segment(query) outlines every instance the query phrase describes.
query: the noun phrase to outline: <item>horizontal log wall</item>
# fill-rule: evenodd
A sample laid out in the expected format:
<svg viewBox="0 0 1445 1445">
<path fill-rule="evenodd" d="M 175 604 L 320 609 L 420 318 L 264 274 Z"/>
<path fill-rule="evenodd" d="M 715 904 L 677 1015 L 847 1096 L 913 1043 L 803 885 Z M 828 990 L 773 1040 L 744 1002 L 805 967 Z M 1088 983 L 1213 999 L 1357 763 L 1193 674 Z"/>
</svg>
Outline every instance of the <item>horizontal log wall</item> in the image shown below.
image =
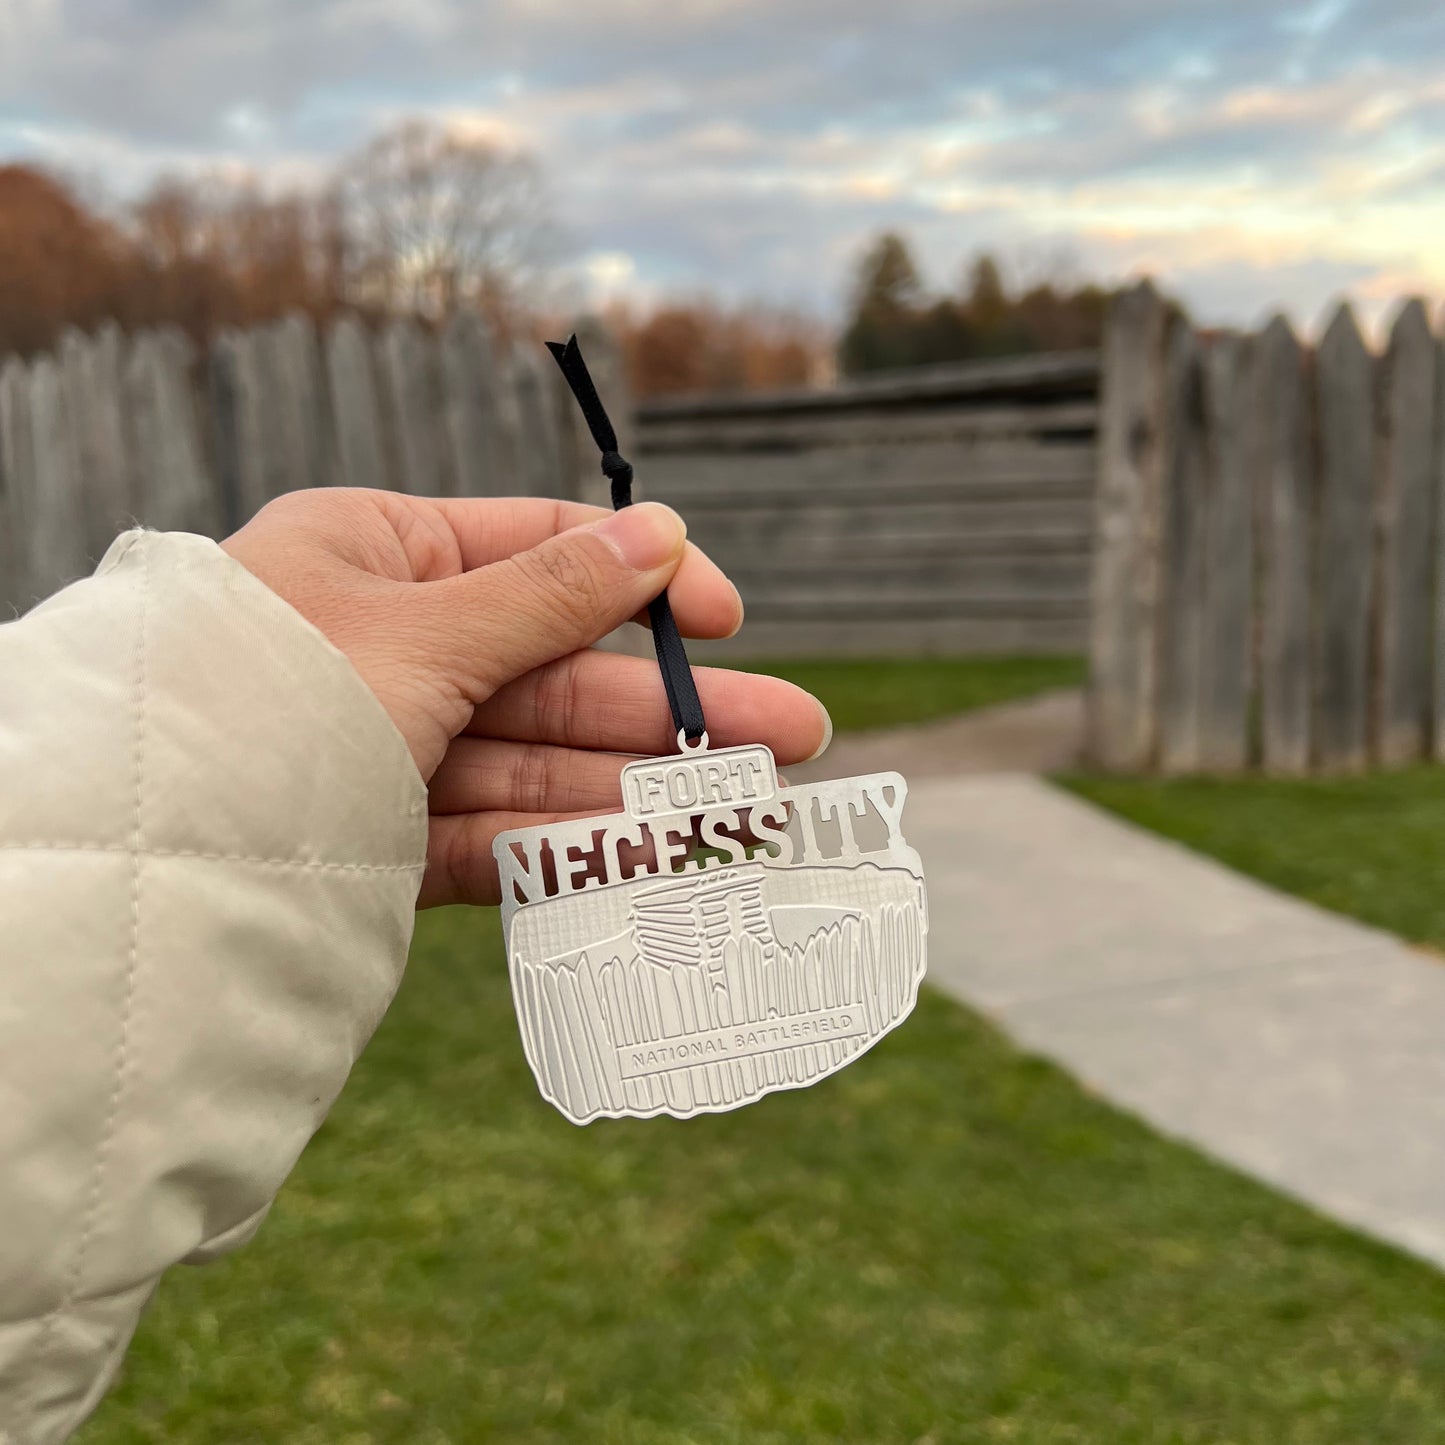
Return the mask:
<svg viewBox="0 0 1445 1445">
<path fill-rule="evenodd" d="M 645 495 L 675 505 L 687 519 L 691 536 L 735 578 L 747 606 L 748 623 L 739 638 L 697 649 L 698 654 L 773 656 L 1082 651 L 1086 636 L 1096 454 L 1098 358 L 1084 354 L 920 370 L 818 392 L 669 401 L 646 405 L 638 411 L 639 485 Z"/>
<path fill-rule="evenodd" d="M 677 505 L 699 542 L 736 578 L 748 607 L 748 625 L 739 640 L 698 650 L 773 655 L 1082 650 L 1092 529 L 1098 359 L 1088 354 L 906 372 L 825 392 L 672 401 L 643 407 L 633 430 L 613 343 L 597 325 L 584 323 L 584 349 L 638 466 L 640 492 Z M 90 570 L 115 533 L 134 522 L 224 536 L 277 495 L 306 486 L 351 485 L 438 495 L 561 495 L 606 502 L 596 450 L 558 373 L 539 347 L 500 352 L 477 317 L 460 316 L 439 332 L 406 319 L 373 328 L 349 316 L 320 332 L 304 317 L 221 337 L 203 354 L 176 332 L 69 334 L 53 356 L 0 364 L 0 604 L 13 613 Z"/>
<path fill-rule="evenodd" d="M 425 495 L 558 495 L 605 503 L 606 488 L 562 377 L 539 347 L 496 348 L 480 317 L 461 314 L 439 331 L 405 319 L 375 329 L 347 316 L 322 332 L 300 315 L 255 330 L 228 333 L 202 354 L 175 330 L 125 336 L 113 325 L 92 336 L 69 333 L 52 356 L 0 360 L 0 616 L 15 614 L 91 569 L 117 532 L 136 524 L 224 536 L 277 495 L 300 488 L 335 485 L 390 488 Z M 629 410 L 612 338 L 593 322 L 578 325 L 599 389 L 624 423 Z"/>
<path fill-rule="evenodd" d="M 1255 336 L 1200 334 L 1147 284 L 1118 297 L 1107 328 L 1091 640 L 1090 753 L 1098 765 L 1119 771 L 1308 773 L 1351 771 L 1445 757 L 1445 623 L 1442 619 L 1442 399 L 1445 371 L 1425 308 L 1418 300 L 1402 308 L 1383 356 L 1371 354 L 1348 307 L 1340 307 L 1316 349 L 1306 348 L 1281 318 Z"/>
</svg>

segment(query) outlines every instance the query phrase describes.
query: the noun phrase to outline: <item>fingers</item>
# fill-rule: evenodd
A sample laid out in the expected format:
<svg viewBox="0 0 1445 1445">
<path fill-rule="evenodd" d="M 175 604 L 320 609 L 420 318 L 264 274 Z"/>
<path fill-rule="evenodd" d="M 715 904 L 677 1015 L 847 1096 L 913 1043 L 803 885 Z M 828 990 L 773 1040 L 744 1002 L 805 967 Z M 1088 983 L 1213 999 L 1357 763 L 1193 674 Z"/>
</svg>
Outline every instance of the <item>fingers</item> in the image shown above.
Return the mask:
<svg viewBox="0 0 1445 1445">
<path fill-rule="evenodd" d="M 676 735 L 656 661 L 597 651 L 583 651 L 550 663 L 506 685 L 476 709 L 467 734 L 615 753 L 654 755 L 676 751 Z M 803 689 L 774 677 L 701 667 L 695 674 L 713 748 L 753 742 L 769 745 L 782 766 L 816 757 L 831 737 L 831 724 L 821 704 Z"/>
<path fill-rule="evenodd" d="M 461 571 L 475 570 L 535 549 L 566 531 L 603 522 L 614 514 L 602 507 L 540 498 L 472 499 L 427 499 L 425 505 L 434 509 L 454 534 Z M 743 607 L 736 589 L 717 565 L 690 542 L 669 584 L 670 599 L 680 631 L 689 638 L 722 638 L 734 635 L 743 621 Z M 639 610 L 638 621 L 645 621 L 645 612 Z M 420 499 L 407 499 L 415 506 Z"/>
<path fill-rule="evenodd" d="M 721 639 L 733 637 L 742 626 L 744 618 L 743 603 L 736 587 L 717 564 L 692 543 L 686 543 L 682 559 L 668 586 L 669 600 L 680 632 L 686 637 L 700 639 Z M 637 619 L 645 624 L 647 619 L 644 611 Z"/>
<path fill-rule="evenodd" d="M 430 821 L 427 866 L 416 907 L 429 908 L 449 904 L 496 905 L 500 900 L 498 873 L 492 849 L 497 835 L 516 829 L 543 826 L 593 815 L 589 811 L 537 813 L 499 811 L 435 817 Z"/>
<path fill-rule="evenodd" d="M 405 598 L 406 626 L 419 652 L 434 671 L 450 679 L 450 686 L 475 703 L 527 671 L 599 640 L 634 614 L 667 587 L 682 562 L 685 530 L 677 514 L 657 504 L 642 504 L 547 539 L 531 549 L 454 578 L 427 585 Z"/>
<path fill-rule="evenodd" d="M 428 788 L 432 816 L 495 811 L 512 811 L 533 814 L 562 812 L 607 813 L 621 809 L 620 770 L 632 758 L 607 752 L 589 752 L 563 746 L 468 737 L 455 738 Z"/>
<path fill-rule="evenodd" d="M 636 507 L 546 539 L 533 548 L 420 589 L 408 596 L 406 626 L 432 668 L 448 677 L 450 686 L 475 704 L 517 676 L 576 647 L 588 645 L 622 623 L 666 587 L 681 563 L 685 530 L 676 514 L 661 506 Z"/>
<path fill-rule="evenodd" d="M 455 537 L 462 570 L 474 570 L 531 549 L 566 531 L 596 523 L 613 514 L 605 507 L 555 499 L 553 498 L 428 498 L 425 503 L 443 517 Z"/>
</svg>

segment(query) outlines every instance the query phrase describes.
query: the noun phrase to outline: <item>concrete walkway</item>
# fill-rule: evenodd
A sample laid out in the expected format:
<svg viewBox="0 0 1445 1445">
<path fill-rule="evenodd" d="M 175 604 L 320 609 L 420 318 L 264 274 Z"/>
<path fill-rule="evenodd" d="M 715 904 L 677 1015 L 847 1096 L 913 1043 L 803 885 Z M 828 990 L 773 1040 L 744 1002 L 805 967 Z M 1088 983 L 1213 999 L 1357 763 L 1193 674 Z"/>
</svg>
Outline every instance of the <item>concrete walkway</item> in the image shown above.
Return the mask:
<svg viewBox="0 0 1445 1445">
<path fill-rule="evenodd" d="M 921 777 L 914 773 L 904 822 L 929 871 L 931 981 L 991 1017 L 1025 1046 L 1057 1061 L 1087 1085 L 1158 1127 L 1352 1225 L 1445 1266 L 1445 965 L 1386 935 L 1296 901 L 1101 813 L 1037 779 L 1023 776 Z M 853 769 L 841 745 L 825 761 L 833 777 Z M 890 742 L 868 740 L 874 766 L 886 764 Z M 907 774 L 910 761 L 895 737 L 893 757 Z"/>
<path fill-rule="evenodd" d="M 1076 766 L 1080 761 L 1084 722 L 1084 699 L 1079 690 L 1055 690 L 1024 699 L 905 728 L 838 736 L 819 762 L 787 767 L 788 782 L 803 782 L 889 770 L 901 771 L 914 784 L 925 779 L 985 773 L 1057 773 Z"/>
</svg>

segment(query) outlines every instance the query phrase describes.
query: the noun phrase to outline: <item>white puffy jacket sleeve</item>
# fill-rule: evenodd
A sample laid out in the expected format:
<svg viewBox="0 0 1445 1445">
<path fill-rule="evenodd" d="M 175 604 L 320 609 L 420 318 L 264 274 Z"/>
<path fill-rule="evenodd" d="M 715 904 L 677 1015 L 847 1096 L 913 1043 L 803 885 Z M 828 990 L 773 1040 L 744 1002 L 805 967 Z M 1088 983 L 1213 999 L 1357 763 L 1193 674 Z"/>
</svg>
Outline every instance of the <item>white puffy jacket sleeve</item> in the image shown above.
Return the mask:
<svg viewBox="0 0 1445 1445">
<path fill-rule="evenodd" d="M 331 1104 L 398 987 L 410 938 L 426 843 L 426 791 L 400 735 L 346 659 L 303 619 L 210 541 L 191 535 L 131 533 L 117 540 L 96 572 L 0 630 L 0 1443 L 38 1445 L 63 1440 L 90 1412 L 110 1381 L 161 1273 L 175 1261 L 203 1261 L 248 1239 Z"/>
</svg>

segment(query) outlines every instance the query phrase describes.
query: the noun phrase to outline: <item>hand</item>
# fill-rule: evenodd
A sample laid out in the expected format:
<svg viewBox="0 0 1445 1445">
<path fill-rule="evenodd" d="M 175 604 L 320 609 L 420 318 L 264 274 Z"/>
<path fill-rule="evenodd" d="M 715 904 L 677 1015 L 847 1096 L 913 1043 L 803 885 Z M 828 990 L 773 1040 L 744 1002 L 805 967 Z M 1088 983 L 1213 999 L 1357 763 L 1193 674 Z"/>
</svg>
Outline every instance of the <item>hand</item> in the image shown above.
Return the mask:
<svg viewBox="0 0 1445 1445">
<path fill-rule="evenodd" d="M 330 489 L 289 494 L 273 502 L 221 546 L 344 651 L 398 727 L 430 792 L 429 862 L 418 906 L 499 901 L 492 841 L 501 831 L 620 809 L 619 770 L 631 756 L 675 751 L 676 735 L 655 661 L 592 650 L 591 645 L 643 610 L 666 587 L 682 634 L 703 639 L 731 636 L 743 621 L 739 595 L 718 568 L 686 540 L 682 520 L 668 508 L 648 502 L 615 514 L 585 505 L 538 499 L 424 499 L 379 491 Z M 811 695 L 777 678 L 699 668 L 698 685 L 714 746 L 763 741 L 784 765 L 817 756 L 832 733 L 826 713 Z"/>
</svg>

